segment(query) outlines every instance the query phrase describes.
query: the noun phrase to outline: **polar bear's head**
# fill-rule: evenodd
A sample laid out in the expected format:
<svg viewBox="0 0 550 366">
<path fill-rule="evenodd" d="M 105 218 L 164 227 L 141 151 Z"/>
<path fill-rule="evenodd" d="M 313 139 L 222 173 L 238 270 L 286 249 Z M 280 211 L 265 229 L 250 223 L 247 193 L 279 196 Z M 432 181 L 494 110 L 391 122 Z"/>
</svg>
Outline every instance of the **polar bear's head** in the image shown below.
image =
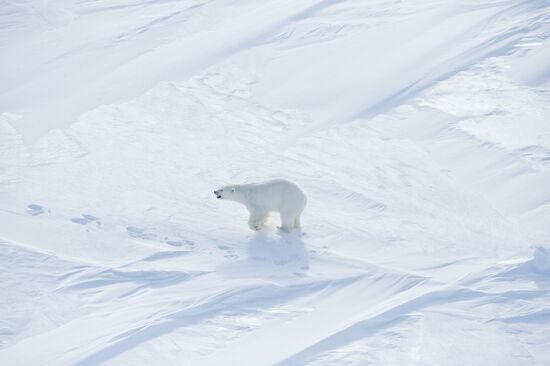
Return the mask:
<svg viewBox="0 0 550 366">
<path fill-rule="evenodd" d="M 218 199 L 235 200 L 237 200 L 239 196 L 239 187 L 237 186 L 226 186 L 214 191 L 214 193 Z"/>
</svg>

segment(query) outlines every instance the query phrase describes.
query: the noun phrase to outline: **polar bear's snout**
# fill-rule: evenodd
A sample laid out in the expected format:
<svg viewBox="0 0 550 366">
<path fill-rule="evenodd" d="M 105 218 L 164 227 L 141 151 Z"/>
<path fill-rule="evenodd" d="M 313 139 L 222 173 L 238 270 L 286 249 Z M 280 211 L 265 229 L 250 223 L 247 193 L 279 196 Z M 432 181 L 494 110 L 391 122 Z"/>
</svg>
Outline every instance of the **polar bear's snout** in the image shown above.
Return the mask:
<svg viewBox="0 0 550 366">
<path fill-rule="evenodd" d="M 236 200 L 238 195 L 236 186 L 226 186 L 214 191 L 214 193 L 218 199 Z"/>
</svg>

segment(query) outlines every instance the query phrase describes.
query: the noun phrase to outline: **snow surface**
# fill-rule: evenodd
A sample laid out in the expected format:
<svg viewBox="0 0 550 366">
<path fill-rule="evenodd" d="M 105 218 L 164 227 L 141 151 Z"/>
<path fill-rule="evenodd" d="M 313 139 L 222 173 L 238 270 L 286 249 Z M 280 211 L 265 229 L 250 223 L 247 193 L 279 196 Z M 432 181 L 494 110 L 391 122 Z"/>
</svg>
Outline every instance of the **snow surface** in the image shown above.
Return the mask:
<svg viewBox="0 0 550 366">
<path fill-rule="evenodd" d="M 273 0 L 253 1 L 98 0 L 0 1 L 0 365 L 550 365 L 550 4 L 545 0 L 513 1 Z M 296 181 L 309 196 L 301 232 L 278 233 L 278 218 L 272 217 L 266 230 L 250 232 L 244 207 L 216 200 L 212 191 L 224 184 L 258 181 L 278 177 Z"/>
</svg>

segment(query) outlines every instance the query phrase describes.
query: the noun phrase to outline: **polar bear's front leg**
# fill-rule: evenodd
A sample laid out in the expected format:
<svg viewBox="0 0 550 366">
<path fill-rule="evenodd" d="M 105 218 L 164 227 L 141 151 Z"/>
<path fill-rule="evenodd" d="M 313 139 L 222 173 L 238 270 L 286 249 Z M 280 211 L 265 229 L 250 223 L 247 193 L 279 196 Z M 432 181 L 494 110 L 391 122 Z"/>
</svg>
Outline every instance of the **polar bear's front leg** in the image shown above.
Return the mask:
<svg viewBox="0 0 550 366">
<path fill-rule="evenodd" d="M 257 231 L 261 229 L 267 219 L 268 214 L 266 213 L 260 213 L 252 212 L 251 211 L 250 216 L 248 223 L 249 228 Z"/>
</svg>

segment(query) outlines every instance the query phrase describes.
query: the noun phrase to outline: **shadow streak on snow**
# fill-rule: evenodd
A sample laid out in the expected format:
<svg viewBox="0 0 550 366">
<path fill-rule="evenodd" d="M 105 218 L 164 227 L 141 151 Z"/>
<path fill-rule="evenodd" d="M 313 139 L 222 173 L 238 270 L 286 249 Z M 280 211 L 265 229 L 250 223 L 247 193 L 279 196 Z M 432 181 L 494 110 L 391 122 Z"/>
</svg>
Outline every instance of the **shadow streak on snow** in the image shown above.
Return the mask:
<svg viewBox="0 0 550 366">
<path fill-rule="evenodd" d="M 276 366 L 304 365 L 321 354 L 344 346 L 377 333 L 381 330 L 408 318 L 410 313 L 414 312 L 426 306 L 443 303 L 461 301 L 472 299 L 485 295 L 485 293 L 468 289 L 458 289 L 454 290 L 438 290 L 429 292 L 399 304 L 367 319 L 359 321 L 340 331 L 335 333 L 291 356 L 277 363 Z"/>
<path fill-rule="evenodd" d="M 296 298 L 331 287 L 337 288 L 355 283 L 362 276 L 354 276 L 336 280 L 328 280 L 298 284 L 293 286 L 281 286 L 270 283 L 254 286 L 244 287 L 231 289 L 195 303 L 190 307 L 168 314 L 149 324 L 141 325 L 129 331 L 121 333 L 111 338 L 108 344 L 98 351 L 94 352 L 75 364 L 75 366 L 86 366 L 97 365 L 107 361 L 144 343 L 179 329 L 200 323 L 204 320 L 227 311 L 235 312 L 244 307 L 248 308 L 255 307 L 260 308 L 281 303 L 285 303 L 292 299 Z"/>
<path fill-rule="evenodd" d="M 309 269 L 309 259 L 305 244 L 302 238 L 304 234 L 298 230 L 288 233 L 270 230 L 268 227 L 264 229 L 256 232 L 247 240 L 246 249 L 248 257 L 237 261 L 223 264 L 218 270 L 226 276 L 233 277 L 273 278 L 304 277 Z"/>
<path fill-rule="evenodd" d="M 536 282 L 538 289 L 514 289 L 506 288 L 502 291 L 489 291 L 466 287 L 448 288 L 430 291 L 390 307 L 386 310 L 359 321 L 319 341 L 281 361 L 275 365 L 279 366 L 302 365 L 328 351 L 338 349 L 359 340 L 372 336 L 391 326 L 409 318 L 411 314 L 435 305 L 446 304 L 475 300 L 477 305 L 484 304 L 509 303 L 518 300 L 526 301 L 536 299 L 543 301 L 547 297 L 550 280 L 550 251 L 542 247 L 537 247 L 534 252 L 533 258 L 519 264 L 504 267 L 495 273 L 487 273 L 497 270 L 493 267 L 467 280 L 461 282 L 461 286 L 467 285 L 472 286 L 483 284 L 485 280 L 493 281 L 497 280 L 528 281 Z M 522 311 L 518 314 L 499 316 L 489 320 L 510 323 L 517 322 L 543 324 L 550 320 L 550 312 L 547 308 L 534 311 Z"/>
<path fill-rule="evenodd" d="M 460 284 L 463 286 L 470 286 L 487 281 L 530 283 L 535 284 L 538 290 L 533 293 L 547 293 L 550 289 L 550 249 L 540 246 L 535 248 L 532 257 L 519 263 L 502 265 L 491 267 L 477 274 L 466 277 Z"/>
<path fill-rule="evenodd" d="M 202 272 L 192 272 L 161 270 L 148 270 L 126 271 L 112 268 L 98 271 L 94 270 L 87 271 L 83 270 L 76 270 L 60 278 L 61 282 L 56 291 L 76 290 L 85 291 L 90 290 L 95 292 L 111 286 L 123 286 L 118 288 L 121 292 L 118 297 L 125 297 L 139 293 L 143 290 L 161 288 L 175 285 L 189 280 L 195 277 L 206 274 Z"/>
<path fill-rule="evenodd" d="M 249 261 L 254 262 L 263 262 L 262 267 L 273 268 L 284 266 L 305 270 L 309 268 L 309 261 L 304 242 L 301 239 L 302 232 L 297 231 L 290 233 L 279 233 L 275 236 L 271 236 L 264 230 L 256 232 L 248 242 L 247 249 L 249 257 Z"/>
<path fill-rule="evenodd" d="M 423 75 L 402 88 L 387 96 L 380 101 L 353 115 L 348 119 L 369 119 L 375 116 L 386 113 L 390 110 L 402 104 L 430 88 L 437 82 L 449 79 L 479 62 L 488 58 L 504 54 L 510 51 L 512 47 L 524 33 L 524 31 L 515 31 L 511 34 L 507 35 L 510 39 L 504 44 L 499 46 L 494 49 L 489 48 L 492 42 L 486 42 L 475 48 L 480 54 L 470 50 L 462 53 L 450 60 L 445 60 L 429 73 L 432 75 Z M 450 68 L 446 64 L 451 64 L 450 71 L 442 71 Z M 460 62 L 455 60 L 462 60 Z"/>
<path fill-rule="evenodd" d="M 380 114 L 383 114 L 428 89 L 435 83 L 452 77 L 486 59 L 511 53 L 515 48 L 519 40 L 537 27 L 542 27 L 549 18 L 544 16 L 538 18 L 533 24 L 529 24 L 519 27 L 512 28 L 503 34 L 496 35 L 490 39 L 486 40 L 471 48 L 439 63 L 435 67 L 403 87 L 374 104 L 352 115 L 349 119 L 368 119 Z M 542 7 L 542 2 L 537 3 L 527 1 L 509 7 L 494 15 L 492 21 L 507 15 L 516 13 L 520 10 L 529 11 L 535 11 Z M 467 31 L 473 34 L 478 30 L 481 25 L 477 24 Z M 450 47 L 446 44 L 444 48 Z M 453 41 L 448 43 L 452 45 Z"/>
</svg>

